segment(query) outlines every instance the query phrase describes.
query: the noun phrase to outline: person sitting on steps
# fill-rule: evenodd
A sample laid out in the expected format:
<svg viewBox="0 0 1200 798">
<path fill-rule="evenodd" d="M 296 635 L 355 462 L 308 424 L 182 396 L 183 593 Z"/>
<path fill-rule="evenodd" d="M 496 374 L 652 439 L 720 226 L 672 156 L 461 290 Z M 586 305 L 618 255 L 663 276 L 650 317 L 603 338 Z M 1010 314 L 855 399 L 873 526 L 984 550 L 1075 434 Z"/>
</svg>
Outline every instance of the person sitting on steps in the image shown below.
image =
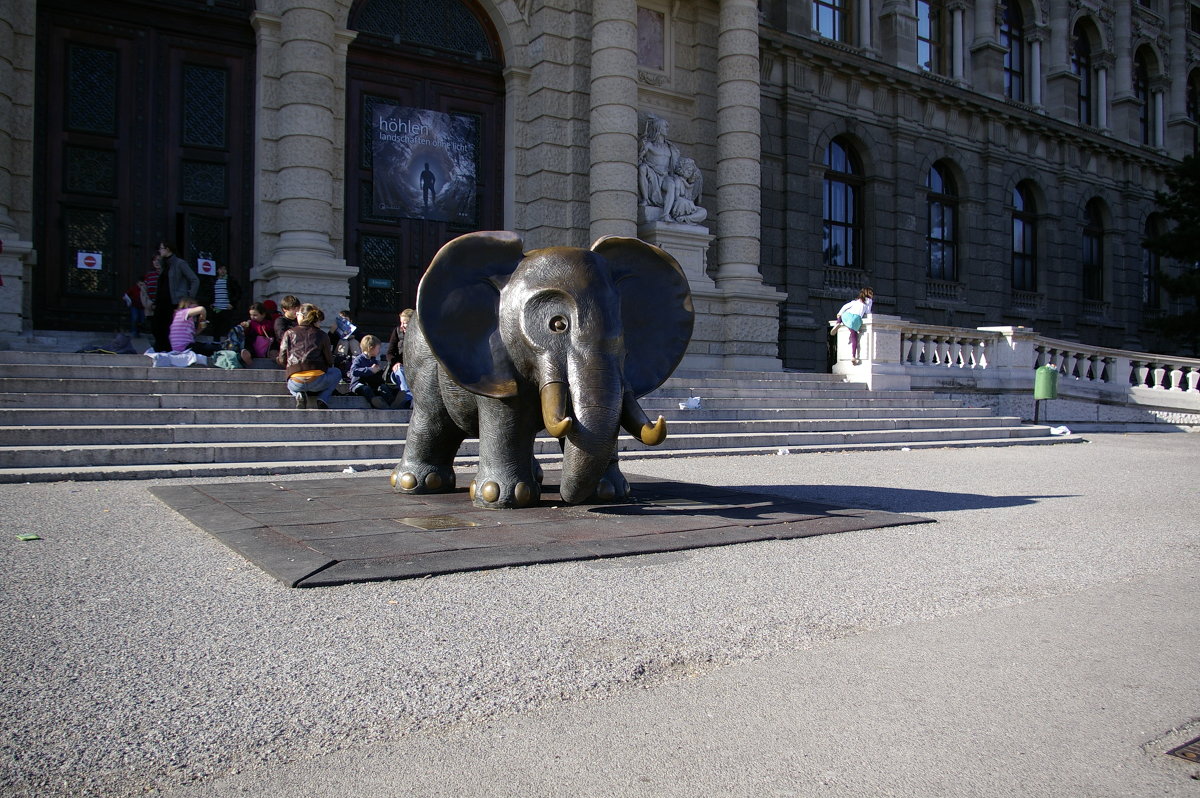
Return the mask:
<svg viewBox="0 0 1200 798">
<path fill-rule="evenodd" d="M 407 405 L 407 396 L 385 381 L 386 370 L 379 362 L 378 357 L 381 346 L 381 340 L 373 335 L 366 335 L 360 340 L 361 353 L 355 356 L 349 368 L 350 388 L 351 392 L 364 398 L 375 409 L 401 408 Z"/>
<path fill-rule="evenodd" d="M 299 307 L 296 314 L 296 326 L 286 330 L 282 337 L 277 362 L 285 368 L 287 389 L 295 399 L 297 409 L 309 408 L 309 394 L 315 395 L 315 408 L 328 410 L 328 401 L 342 378 L 341 372 L 334 366 L 332 349 L 329 337 L 319 326 L 324 317 L 323 313 L 314 305 L 306 303 Z"/>
</svg>

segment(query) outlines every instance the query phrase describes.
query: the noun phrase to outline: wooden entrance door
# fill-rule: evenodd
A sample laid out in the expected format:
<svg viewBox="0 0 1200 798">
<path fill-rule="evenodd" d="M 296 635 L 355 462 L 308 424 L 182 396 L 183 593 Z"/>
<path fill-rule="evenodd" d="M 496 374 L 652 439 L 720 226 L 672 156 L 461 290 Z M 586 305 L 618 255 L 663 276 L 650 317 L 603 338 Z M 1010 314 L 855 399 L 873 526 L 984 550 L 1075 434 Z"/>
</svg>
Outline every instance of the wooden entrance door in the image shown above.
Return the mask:
<svg viewBox="0 0 1200 798">
<path fill-rule="evenodd" d="M 415 304 L 417 285 L 424 270 L 440 246 L 461 233 L 502 228 L 503 132 L 504 106 L 499 45 L 477 16 L 472 17 L 482 41 L 470 55 L 464 53 L 458 37 L 465 26 L 461 14 L 476 14 L 456 0 L 422 4 L 437 22 L 394 31 L 385 26 L 404 22 L 402 14 L 378 13 L 380 3 L 360 4 L 351 22 L 364 26 L 349 53 L 347 75 L 346 260 L 360 269 L 351 286 L 351 311 L 361 333 L 372 332 L 386 340 L 395 324 L 398 311 Z M 431 111 L 466 121 L 475 134 L 475 207 L 471 219 L 435 220 L 400 211 L 381 211 L 375 197 L 376 165 L 374 161 L 376 110 L 383 106 Z M 417 45 L 407 39 L 414 29 L 430 39 Z M 414 4 L 406 4 L 411 19 Z M 457 24 L 454 32 L 442 30 Z"/>
<path fill-rule="evenodd" d="M 252 245 L 253 39 L 245 0 L 145 2 L 141 0 L 94 0 L 86 4 L 64 0 L 42 0 L 38 5 L 37 206 L 35 235 L 39 258 L 34 284 L 34 324 L 42 329 L 107 330 L 125 326 L 127 314 L 120 295 L 148 270 L 159 241 L 169 240 L 193 267 L 202 253 L 226 265 L 247 294 Z"/>
</svg>

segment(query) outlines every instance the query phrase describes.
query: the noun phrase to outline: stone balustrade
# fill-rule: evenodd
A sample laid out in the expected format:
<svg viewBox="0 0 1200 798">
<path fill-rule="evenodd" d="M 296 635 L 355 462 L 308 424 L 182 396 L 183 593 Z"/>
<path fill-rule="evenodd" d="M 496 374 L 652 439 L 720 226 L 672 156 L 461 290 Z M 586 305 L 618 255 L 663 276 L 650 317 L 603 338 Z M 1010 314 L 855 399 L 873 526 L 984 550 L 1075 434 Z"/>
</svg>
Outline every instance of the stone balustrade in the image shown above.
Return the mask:
<svg viewBox="0 0 1200 798">
<path fill-rule="evenodd" d="M 854 381 L 866 383 L 872 390 L 930 390 L 948 394 L 991 394 L 1023 397 L 1023 401 L 1005 403 L 1005 409 L 1030 417 L 1035 369 L 1049 364 L 1058 370 L 1058 409 L 1066 411 L 1065 402 L 1158 410 L 1154 417 L 1190 424 L 1200 423 L 1200 359 L 1176 357 L 1093 346 L 1045 337 L 1026 327 L 956 328 L 914 323 L 892 316 L 874 314 L 867 317 L 860 341 L 860 362 L 856 366 L 851 358 L 849 331 L 841 327 L 837 332 L 837 358 L 833 371 Z"/>
</svg>

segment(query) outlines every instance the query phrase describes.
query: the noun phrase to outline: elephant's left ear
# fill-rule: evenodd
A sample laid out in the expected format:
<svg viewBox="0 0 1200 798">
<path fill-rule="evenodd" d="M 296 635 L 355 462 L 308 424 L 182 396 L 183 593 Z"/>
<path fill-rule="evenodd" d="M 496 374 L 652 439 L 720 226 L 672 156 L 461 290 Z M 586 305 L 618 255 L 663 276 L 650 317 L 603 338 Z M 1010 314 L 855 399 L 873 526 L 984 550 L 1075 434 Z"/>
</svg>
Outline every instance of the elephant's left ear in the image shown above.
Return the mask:
<svg viewBox="0 0 1200 798">
<path fill-rule="evenodd" d="M 590 248 L 605 259 L 621 298 L 624 338 L 626 347 L 625 374 L 626 382 L 635 397 L 640 397 L 660 386 L 672 373 L 684 356 L 693 331 L 694 311 L 687 277 L 675 259 L 662 249 L 635 238 L 608 236 L 596 241 Z"/>
</svg>

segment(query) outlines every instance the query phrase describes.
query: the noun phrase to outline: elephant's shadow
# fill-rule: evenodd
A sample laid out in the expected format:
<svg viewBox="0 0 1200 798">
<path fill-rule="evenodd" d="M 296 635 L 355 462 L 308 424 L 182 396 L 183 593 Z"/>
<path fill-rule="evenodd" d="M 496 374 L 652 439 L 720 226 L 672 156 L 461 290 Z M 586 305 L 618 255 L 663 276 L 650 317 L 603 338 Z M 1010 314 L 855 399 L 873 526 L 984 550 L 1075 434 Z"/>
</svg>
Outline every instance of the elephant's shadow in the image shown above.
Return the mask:
<svg viewBox="0 0 1200 798">
<path fill-rule="evenodd" d="M 696 484 L 654 480 L 644 482 L 636 475 L 629 475 L 633 494 L 630 501 L 623 503 L 587 505 L 588 514 L 615 518 L 656 520 L 689 517 L 717 518 L 734 525 L 777 523 L 840 514 L 844 508 L 769 494 Z M 553 502 L 555 486 L 547 479 L 545 500 Z"/>
</svg>

